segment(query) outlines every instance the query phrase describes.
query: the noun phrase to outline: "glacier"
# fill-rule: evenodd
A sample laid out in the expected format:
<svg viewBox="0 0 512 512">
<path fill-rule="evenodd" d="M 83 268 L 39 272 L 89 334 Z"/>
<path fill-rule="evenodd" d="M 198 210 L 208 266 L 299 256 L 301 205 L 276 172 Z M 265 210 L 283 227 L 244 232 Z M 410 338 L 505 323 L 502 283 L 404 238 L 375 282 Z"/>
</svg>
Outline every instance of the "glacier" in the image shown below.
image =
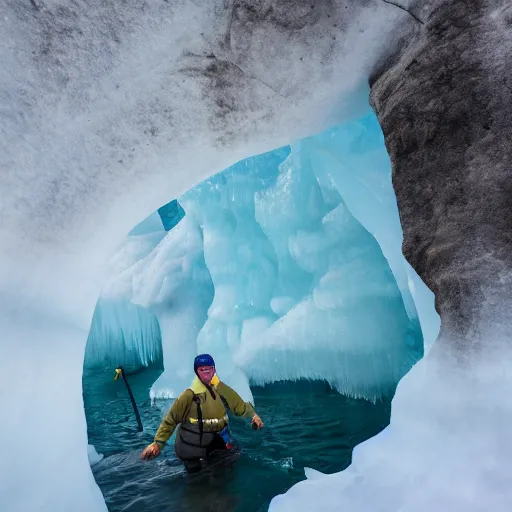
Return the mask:
<svg viewBox="0 0 512 512">
<path fill-rule="evenodd" d="M 382 131 L 373 115 L 368 115 L 355 122 L 343 124 L 320 137 L 311 137 L 300 143 L 310 155 L 309 159 L 317 177 L 332 180 L 350 211 L 364 227 L 375 238 L 388 262 L 400 290 L 408 315 L 413 322 L 419 322 L 424 338 L 425 347 L 428 352 L 438 335 L 440 327 L 440 319 L 432 305 L 434 301 L 433 293 L 426 287 L 417 274 L 403 256 L 401 249 L 403 238 L 395 195 L 391 181 L 391 168 L 388 154 L 385 149 Z"/>
<path fill-rule="evenodd" d="M 127 237 L 113 258 L 112 273 L 107 280 L 102 291 L 102 298 L 117 302 L 129 301 L 154 315 L 158 322 L 160 337 L 148 339 L 148 345 L 160 344 L 165 371 L 154 384 L 151 393 L 152 398 L 176 397 L 189 385 L 194 374 L 191 363 L 196 354 L 196 342 L 197 336 L 205 321 L 208 308 L 211 303 L 213 295 L 213 283 L 204 261 L 202 233 L 198 225 L 190 215 L 185 215 L 175 227 L 157 238 L 150 234 Z M 141 243 L 145 250 L 136 249 Z"/>
<path fill-rule="evenodd" d="M 148 309 L 129 301 L 129 296 L 119 297 L 114 294 L 108 295 L 109 285 L 108 280 L 104 286 L 105 293 L 97 300 L 87 340 L 84 359 L 84 368 L 88 369 L 99 368 L 103 369 L 107 368 L 114 369 L 118 366 L 123 366 L 128 372 L 162 362 L 162 348 L 160 328 L 157 317 Z M 147 256 L 165 235 L 165 229 L 161 215 L 155 211 L 131 230 L 127 237 L 109 261 L 109 272 L 115 274 L 124 272 L 130 265 Z"/>
<path fill-rule="evenodd" d="M 190 362 L 197 353 L 212 353 L 220 375 L 247 400 L 252 400 L 249 382 L 261 385 L 279 380 L 324 379 L 342 393 L 371 400 L 393 393 L 397 382 L 423 354 L 423 335 L 408 278 L 408 266 L 400 251 L 401 231 L 390 176 L 390 165 L 375 115 L 371 115 L 274 151 L 245 160 L 208 179 L 177 199 L 185 217 L 156 244 L 152 251 L 126 249 L 140 242 L 144 248 L 149 235 L 130 236 L 113 258 L 112 271 L 101 297 L 132 302 L 156 314 L 161 328 L 165 370 L 151 389 L 151 398 L 175 398 L 193 377 Z M 436 337 L 439 324 L 431 293 L 420 280 L 420 286 L 432 299 L 418 309 L 435 320 L 432 331 Z M 374 232 L 370 232 L 352 213 L 342 197 Z M 147 220 L 136 229 L 136 234 L 149 224 Z M 161 340 L 148 339 L 149 346 Z"/>
<path fill-rule="evenodd" d="M 4 451 L 0 466 L 0 502 L 6 511 L 83 512 L 107 510 L 89 467 L 81 381 L 87 336 L 97 299 L 108 276 L 108 261 L 128 233 L 139 221 L 206 178 L 244 158 L 279 147 L 368 113 L 368 78 L 407 36 L 415 22 L 407 12 L 383 1 L 344 2 L 298 2 L 295 10 L 283 1 L 276 11 L 265 11 L 266 2 L 197 2 L 137 2 L 6 0 L 0 23 L 0 181 L 1 293 L 0 398 L 3 413 L 0 437 Z M 469 507 L 474 490 L 488 503 L 475 500 L 473 510 L 509 510 L 509 433 L 502 428 L 509 425 L 507 351 L 494 359 L 480 357 L 464 368 L 435 348 L 400 382 L 393 410 L 408 421 L 394 417 L 391 428 L 355 452 L 355 466 L 368 447 L 373 447 L 351 485 L 339 490 L 332 484 L 323 495 L 331 506 L 351 497 L 354 510 L 376 510 L 396 510 L 394 498 L 407 494 L 402 509 L 418 511 L 417 502 L 424 498 L 437 510 Z M 437 323 L 431 307 L 431 297 L 408 268 L 409 289 L 426 339 L 433 339 Z M 290 506 L 294 492 L 306 506 L 305 483 L 292 489 L 279 506 Z M 509 308 L 504 307 L 492 323 L 509 332 Z M 396 280 L 409 317 L 413 311 L 402 280 Z M 291 303 L 274 299 L 271 309 L 285 315 Z M 507 7 L 492 12 L 492 19 L 505 19 Z M 383 249 L 393 275 L 398 267 Z M 37 438 L 27 418 L 37 418 Z M 451 451 L 440 442 L 458 440 Z M 503 340 L 494 340 L 492 327 L 487 337 L 501 347 Z M 459 52 L 452 52 L 454 65 L 463 57 Z M 500 309 L 493 303 L 487 303 L 488 313 Z M 438 471 L 449 461 L 450 474 Z M 377 240 L 379 235 L 359 219 Z M 443 342 L 449 342 L 450 332 L 443 332 Z M 336 482 L 349 473 L 330 477 Z M 474 466 L 473 453 L 482 465 Z"/>
<path fill-rule="evenodd" d="M 271 301 L 280 319 L 261 333 L 261 320 L 251 336 L 248 328 L 237 358 L 239 365 L 247 368 L 253 381 L 262 384 L 272 380 L 273 367 L 278 367 L 282 379 L 325 378 L 342 393 L 374 399 L 391 391 L 400 378 L 421 355 L 423 341 L 417 313 L 406 275 L 407 266 L 400 252 L 401 232 L 390 176 L 390 167 L 380 130 L 374 116 L 369 116 L 291 145 L 291 156 L 283 163 L 275 186 L 257 194 L 256 217 L 273 244 L 279 261 L 279 281 Z M 422 312 L 439 323 L 432 300 Z M 354 217 L 353 212 L 360 216 L 373 231 L 374 236 Z M 310 356 L 310 349 L 317 353 L 314 362 Z M 353 209 L 347 207 L 344 196 Z M 383 207 L 375 207 L 377 200 Z M 388 243 L 377 244 L 379 239 Z M 435 323 L 432 332 L 436 335 Z"/>
<path fill-rule="evenodd" d="M 207 313 L 207 318 L 197 338 L 197 353 L 212 353 L 218 371 L 224 381 L 235 388 L 244 399 L 253 401 L 249 386 L 248 373 L 234 363 L 234 357 L 240 341 L 245 323 L 258 318 L 273 318 L 270 308 L 270 298 L 277 274 L 277 264 L 272 246 L 255 218 L 254 196 L 257 191 L 264 189 L 275 180 L 278 166 L 288 152 L 287 148 L 278 150 L 242 161 L 194 188 L 178 199 L 186 213 L 202 228 L 204 257 L 214 285 L 214 296 Z M 280 372 L 277 367 L 274 376 Z"/>
</svg>

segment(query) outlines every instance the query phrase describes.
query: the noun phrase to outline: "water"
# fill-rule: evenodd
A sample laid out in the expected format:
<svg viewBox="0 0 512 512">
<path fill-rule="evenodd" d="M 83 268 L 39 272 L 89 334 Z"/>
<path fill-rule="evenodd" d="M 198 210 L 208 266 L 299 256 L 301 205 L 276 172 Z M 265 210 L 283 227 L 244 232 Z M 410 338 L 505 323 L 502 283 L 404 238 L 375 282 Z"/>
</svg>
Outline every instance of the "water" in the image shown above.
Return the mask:
<svg viewBox="0 0 512 512">
<path fill-rule="evenodd" d="M 110 512 L 183 512 L 190 511 L 255 512 L 266 511 L 272 497 L 287 490 L 295 483 L 304 479 L 304 465 L 327 473 L 342 470 L 350 464 L 352 447 L 382 430 L 389 423 L 390 411 L 390 399 L 373 404 L 367 401 L 350 399 L 341 395 L 322 382 L 278 383 L 253 389 L 257 411 L 265 423 L 263 431 L 253 431 L 246 419 L 233 418 L 230 423 L 232 432 L 241 450 L 234 464 L 231 457 L 196 475 L 187 476 L 180 462 L 175 457 L 171 442 L 160 457 L 150 462 L 140 461 L 140 452 L 150 442 L 170 402 L 152 405 L 149 399 L 149 389 L 161 370 L 150 369 L 128 376 L 144 424 L 144 432 L 139 433 L 131 404 L 123 380 L 113 381 L 114 372 L 85 372 L 83 382 L 85 411 L 87 417 L 89 440 L 105 458 L 92 468 L 95 478 L 103 493 Z"/>
</svg>

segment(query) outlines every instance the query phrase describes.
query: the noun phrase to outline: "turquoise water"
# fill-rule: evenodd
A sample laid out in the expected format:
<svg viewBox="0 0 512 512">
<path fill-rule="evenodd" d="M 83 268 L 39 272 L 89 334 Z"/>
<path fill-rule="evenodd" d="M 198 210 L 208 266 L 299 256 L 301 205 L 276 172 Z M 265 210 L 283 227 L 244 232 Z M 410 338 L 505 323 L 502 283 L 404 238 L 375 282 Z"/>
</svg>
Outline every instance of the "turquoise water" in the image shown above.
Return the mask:
<svg viewBox="0 0 512 512">
<path fill-rule="evenodd" d="M 149 369 L 128 377 L 138 405 L 145 431 L 139 433 L 131 404 L 123 381 L 113 381 L 114 372 L 88 372 L 84 374 L 83 385 L 89 440 L 105 458 L 92 468 L 96 480 L 104 495 L 110 512 L 157 512 L 192 511 L 253 512 L 266 511 L 272 497 L 284 492 L 297 482 L 304 479 L 304 466 L 327 472 L 343 470 L 350 464 L 352 450 L 355 445 L 376 434 L 390 422 L 390 398 L 373 404 L 367 401 L 350 399 L 334 391 L 325 382 L 278 383 L 253 389 L 256 408 L 265 423 L 263 431 L 253 431 L 247 421 L 234 417 L 230 423 L 233 436 L 240 446 L 240 454 L 218 462 L 197 475 L 186 475 L 170 444 L 159 458 L 149 462 L 140 461 L 140 452 L 150 442 L 170 402 L 155 406 L 149 400 L 149 389 L 161 370 Z"/>
</svg>

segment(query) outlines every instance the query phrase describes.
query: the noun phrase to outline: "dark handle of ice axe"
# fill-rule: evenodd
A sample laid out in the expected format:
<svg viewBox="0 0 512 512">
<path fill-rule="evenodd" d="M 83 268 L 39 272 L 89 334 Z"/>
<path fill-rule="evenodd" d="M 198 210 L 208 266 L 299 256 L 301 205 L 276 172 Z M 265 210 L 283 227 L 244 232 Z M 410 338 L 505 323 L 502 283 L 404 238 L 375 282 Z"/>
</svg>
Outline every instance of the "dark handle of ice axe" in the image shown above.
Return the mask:
<svg viewBox="0 0 512 512">
<path fill-rule="evenodd" d="M 121 375 L 125 383 L 133 407 L 137 422 L 138 426 L 138 431 L 141 432 L 143 431 L 143 427 L 138 409 L 132 392 L 129 384 L 124 370 L 122 366 L 120 366 L 115 370 L 116 374 L 114 378 L 114 381 L 118 379 Z"/>
</svg>

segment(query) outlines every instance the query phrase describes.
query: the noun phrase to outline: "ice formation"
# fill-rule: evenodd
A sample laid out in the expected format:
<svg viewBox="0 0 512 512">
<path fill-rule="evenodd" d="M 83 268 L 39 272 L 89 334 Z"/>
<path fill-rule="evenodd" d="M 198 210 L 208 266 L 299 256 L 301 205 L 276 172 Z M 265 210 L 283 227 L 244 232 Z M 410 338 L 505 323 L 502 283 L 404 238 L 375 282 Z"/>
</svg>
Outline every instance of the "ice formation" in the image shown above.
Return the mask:
<svg viewBox="0 0 512 512">
<path fill-rule="evenodd" d="M 96 464 L 102 460 L 104 456 L 103 455 L 98 453 L 93 445 L 88 444 L 88 457 L 90 465 L 92 466 Z"/>
<path fill-rule="evenodd" d="M 114 368 L 118 365 L 124 366 L 128 371 L 146 367 L 153 363 L 161 362 L 162 354 L 161 334 L 157 317 L 148 309 L 130 301 L 132 295 L 130 286 L 122 295 L 118 290 L 112 291 L 112 284 L 107 280 L 103 292 L 95 307 L 86 347 L 84 364 L 84 368 Z M 122 244 L 111 258 L 107 276 L 120 276 L 119 280 L 127 279 L 121 275 L 140 260 L 146 258 L 165 236 L 165 232 L 175 226 L 182 218 L 182 210 L 176 201 L 172 201 L 150 215 L 132 229 Z"/>
<path fill-rule="evenodd" d="M 148 235 L 130 236 L 113 259 L 112 274 L 102 294 L 112 300 L 128 300 L 148 308 L 157 315 L 162 333 L 165 371 L 152 388 L 152 398 L 176 397 L 192 378 L 191 361 L 196 352 L 209 352 L 215 357 L 220 375 L 247 399 L 252 399 L 247 380 L 260 384 L 286 379 L 324 379 L 343 393 L 371 399 L 393 391 L 397 381 L 422 354 L 422 336 L 407 276 L 407 265 L 400 251 L 401 237 L 397 210 L 390 179 L 390 168 L 377 121 L 372 115 L 275 151 L 244 160 L 195 187 L 178 199 L 187 216 L 148 253 Z M 343 196 L 365 223 L 366 229 L 352 213 Z M 433 300 L 421 310 L 433 314 Z M 132 249 L 138 242 L 144 246 L 139 252 Z M 160 341 L 148 340 L 149 345 Z"/>
<path fill-rule="evenodd" d="M 158 319 L 161 336 L 161 344 L 165 371 L 153 385 L 151 393 L 152 398 L 177 396 L 189 385 L 194 375 L 191 362 L 197 353 L 196 342 L 198 333 L 205 321 L 207 310 L 212 301 L 213 287 L 210 275 L 204 261 L 202 233 L 200 228 L 192 217 L 187 215 L 170 231 L 156 237 L 152 235 L 131 236 L 126 239 L 114 256 L 111 266 L 111 274 L 103 289 L 102 298 L 116 302 L 129 301 L 147 310 Z M 153 338 L 148 340 L 149 344 L 160 344 L 160 339 Z M 135 249 L 139 244 L 143 245 L 143 251 Z M 125 320 L 120 318 L 121 324 Z"/>
<path fill-rule="evenodd" d="M 247 375 L 234 362 L 233 356 L 238 347 L 244 324 L 256 318 L 274 318 L 270 308 L 270 299 L 277 273 L 277 264 L 272 247 L 254 216 L 254 198 L 257 191 L 264 189 L 275 180 L 278 166 L 288 153 L 288 149 L 281 149 L 243 161 L 209 179 L 179 198 L 186 214 L 202 227 L 204 257 L 215 288 L 213 300 L 208 311 L 208 317 L 197 339 L 197 352 L 209 352 L 214 356 L 219 373 L 226 382 L 236 388 L 243 398 L 251 400 L 252 396 L 248 383 Z M 278 367 L 275 376 L 280 372 Z"/>
<path fill-rule="evenodd" d="M 143 308 L 126 300 L 119 300 L 111 301 L 100 298 L 96 306 L 86 347 L 84 364 L 84 368 L 108 368 L 113 369 L 120 365 L 129 371 L 160 362 L 162 358 L 162 349 L 160 329 L 158 321 L 154 314 Z"/>
<path fill-rule="evenodd" d="M 177 200 L 174 200 L 169 203 L 165 205 L 158 209 L 158 214 L 163 225 L 165 230 L 168 231 L 175 227 L 184 216 L 185 212 Z"/>
<path fill-rule="evenodd" d="M 103 295 L 96 304 L 86 345 L 84 364 L 84 368 L 108 368 L 113 369 L 120 364 L 130 371 L 161 361 L 162 356 L 160 328 L 156 316 L 145 308 L 130 301 L 130 294 L 109 293 L 111 285 L 107 279 Z M 135 226 L 110 260 L 108 275 L 121 276 L 129 267 L 147 256 L 166 234 L 159 213 L 155 212 Z"/>
<path fill-rule="evenodd" d="M 391 181 L 391 166 L 380 127 L 373 114 L 354 122 L 342 124 L 322 135 L 308 138 L 300 143 L 301 148 L 308 153 L 309 162 L 316 176 L 321 180 L 331 180 L 350 211 L 370 234 L 374 236 L 389 264 L 399 288 L 408 314 L 413 322 L 420 322 L 426 348 L 430 348 L 439 333 L 440 319 L 433 306 L 434 297 L 404 258 L 401 250 L 402 234 L 395 195 Z"/>
<path fill-rule="evenodd" d="M 278 282 L 270 302 L 280 319 L 273 323 L 264 317 L 247 324 L 236 359 L 255 383 L 275 381 L 277 368 L 282 379 L 324 378 L 340 391 L 351 395 L 372 398 L 389 391 L 421 353 L 422 342 L 417 313 L 408 286 L 405 261 L 400 251 L 401 233 L 396 205 L 390 179 L 390 168 L 379 128 L 373 115 L 328 131 L 292 145 L 290 157 L 283 163 L 275 185 L 257 194 L 256 217 L 275 249 L 279 266 Z M 432 313 L 432 302 L 425 311 Z M 367 226 L 360 225 L 358 214 Z"/>
</svg>

